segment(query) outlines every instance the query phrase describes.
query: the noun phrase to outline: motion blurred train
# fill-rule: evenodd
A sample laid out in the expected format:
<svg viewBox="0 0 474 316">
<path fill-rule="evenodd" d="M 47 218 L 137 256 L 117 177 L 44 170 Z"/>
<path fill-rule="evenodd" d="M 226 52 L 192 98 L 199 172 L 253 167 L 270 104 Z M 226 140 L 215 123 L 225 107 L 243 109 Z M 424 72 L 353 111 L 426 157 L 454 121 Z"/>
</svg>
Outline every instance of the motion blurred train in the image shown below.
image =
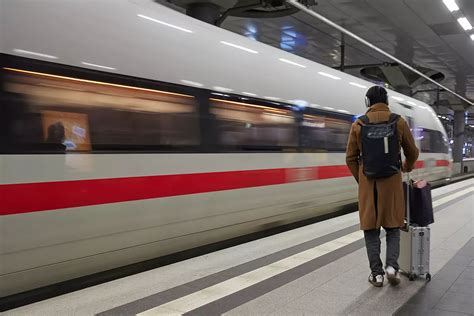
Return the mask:
<svg viewBox="0 0 474 316">
<path fill-rule="evenodd" d="M 371 83 L 194 19 L 148 0 L 111 1 L 0 0 L 0 112 L 0 244 L 1 248 L 0 289 L 3 297 L 67 280 L 329 213 L 356 200 L 356 184 L 345 164 L 345 147 L 352 122 L 365 111 L 364 96 Z M 421 153 L 414 176 L 431 180 L 450 177 L 451 156 L 445 130 L 430 106 L 390 90 L 390 108 L 408 120 Z"/>
</svg>

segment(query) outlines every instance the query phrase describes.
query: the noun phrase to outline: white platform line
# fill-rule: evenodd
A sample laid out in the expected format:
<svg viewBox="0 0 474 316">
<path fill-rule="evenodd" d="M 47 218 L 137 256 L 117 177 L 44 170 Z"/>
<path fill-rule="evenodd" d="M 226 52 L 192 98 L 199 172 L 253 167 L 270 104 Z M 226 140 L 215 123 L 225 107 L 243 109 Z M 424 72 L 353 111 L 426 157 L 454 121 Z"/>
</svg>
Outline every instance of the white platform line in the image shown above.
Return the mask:
<svg viewBox="0 0 474 316">
<path fill-rule="evenodd" d="M 433 202 L 433 208 L 437 207 L 448 202 L 457 198 L 470 192 L 474 192 L 474 187 L 470 187 L 468 188 L 463 190 L 447 196 Z"/>
<path fill-rule="evenodd" d="M 333 240 L 265 266 L 206 288 L 172 301 L 148 310 L 138 314 L 140 316 L 165 315 L 180 315 L 242 290 L 272 277 L 301 265 L 343 247 L 363 238 L 363 231 L 360 230 Z M 433 207 L 439 206 L 470 192 L 474 192 L 474 186 L 440 199 L 433 203 Z"/>
<path fill-rule="evenodd" d="M 154 308 L 138 314 L 141 316 L 160 315 L 169 314 L 172 310 L 179 314 L 185 313 L 251 286 L 317 258 L 323 255 L 334 251 L 358 240 L 363 238 L 363 231 L 358 231 L 344 236 L 294 255 L 273 263 L 233 278 L 188 295 Z"/>
</svg>

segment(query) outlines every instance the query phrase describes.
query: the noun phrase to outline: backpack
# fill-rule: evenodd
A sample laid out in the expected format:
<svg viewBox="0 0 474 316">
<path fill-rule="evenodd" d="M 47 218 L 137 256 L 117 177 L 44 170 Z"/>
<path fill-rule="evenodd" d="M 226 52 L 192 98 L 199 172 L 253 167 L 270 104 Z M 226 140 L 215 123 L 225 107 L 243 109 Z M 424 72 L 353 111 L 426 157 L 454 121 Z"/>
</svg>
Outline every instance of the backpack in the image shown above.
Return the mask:
<svg viewBox="0 0 474 316">
<path fill-rule="evenodd" d="M 397 129 L 397 123 L 400 116 L 392 113 L 389 118 L 388 122 L 374 123 L 370 123 L 369 119 L 367 115 L 362 116 L 358 119 L 364 124 L 361 124 L 361 139 L 363 171 L 366 177 L 370 179 L 381 178 L 385 178 L 398 173 L 401 168 L 401 157 Z"/>
</svg>

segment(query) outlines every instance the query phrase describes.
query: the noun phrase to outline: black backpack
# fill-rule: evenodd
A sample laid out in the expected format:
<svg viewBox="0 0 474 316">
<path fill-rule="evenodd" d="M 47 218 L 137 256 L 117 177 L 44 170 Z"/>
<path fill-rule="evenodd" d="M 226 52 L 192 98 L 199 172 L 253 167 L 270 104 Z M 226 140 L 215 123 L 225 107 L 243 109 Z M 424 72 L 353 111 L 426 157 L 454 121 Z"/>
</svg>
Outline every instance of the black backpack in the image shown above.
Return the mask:
<svg viewBox="0 0 474 316">
<path fill-rule="evenodd" d="M 369 119 L 366 114 L 358 119 L 365 124 L 361 124 L 361 139 L 362 155 L 363 171 L 366 177 L 371 179 L 388 177 L 398 173 L 401 167 L 401 157 L 397 129 L 397 123 L 400 116 L 392 113 L 389 118 L 388 122 L 374 123 L 370 123 Z"/>
</svg>

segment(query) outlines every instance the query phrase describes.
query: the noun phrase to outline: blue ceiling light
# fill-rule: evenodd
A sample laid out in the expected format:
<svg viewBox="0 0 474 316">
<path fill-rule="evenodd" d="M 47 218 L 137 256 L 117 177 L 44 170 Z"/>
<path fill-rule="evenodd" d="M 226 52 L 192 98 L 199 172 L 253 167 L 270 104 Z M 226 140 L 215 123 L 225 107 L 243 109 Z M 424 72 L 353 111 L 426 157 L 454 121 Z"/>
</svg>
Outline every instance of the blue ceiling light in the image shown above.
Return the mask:
<svg viewBox="0 0 474 316">
<path fill-rule="evenodd" d="M 257 39 L 255 34 L 245 34 L 247 38 L 248 38 L 252 40 L 256 41 Z"/>
<path fill-rule="evenodd" d="M 246 29 L 248 33 L 256 34 L 257 32 L 257 28 L 254 24 L 250 24 L 250 23 L 246 25 Z"/>
<path fill-rule="evenodd" d="M 280 48 L 286 51 L 292 52 L 293 51 L 294 51 L 295 46 L 296 46 L 294 41 L 283 40 L 282 38 L 282 41 L 280 43 Z"/>
<path fill-rule="evenodd" d="M 293 51 L 299 46 L 306 46 L 307 42 L 306 38 L 302 35 L 296 32 L 292 26 L 285 26 L 280 29 L 282 30 L 281 31 L 280 48 L 286 51 Z"/>
<path fill-rule="evenodd" d="M 257 35 L 258 31 L 256 26 L 253 24 L 249 23 L 245 26 L 246 32 L 245 30 L 244 35 L 248 38 L 252 40 L 257 40 Z"/>
<path fill-rule="evenodd" d="M 293 38 L 290 34 L 289 36 L 284 30 L 281 34 L 280 44 L 280 48 L 286 51 L 293 51 L 296 45 L 296 41 L 294 36 Z"/>
<path fill-rule="evenodd" d="M 282 29 L 282 34 L 285 34 L 296 39 L 298 36 L 298 34 L 293 30 L 295 29 Z"/>
</svg>

